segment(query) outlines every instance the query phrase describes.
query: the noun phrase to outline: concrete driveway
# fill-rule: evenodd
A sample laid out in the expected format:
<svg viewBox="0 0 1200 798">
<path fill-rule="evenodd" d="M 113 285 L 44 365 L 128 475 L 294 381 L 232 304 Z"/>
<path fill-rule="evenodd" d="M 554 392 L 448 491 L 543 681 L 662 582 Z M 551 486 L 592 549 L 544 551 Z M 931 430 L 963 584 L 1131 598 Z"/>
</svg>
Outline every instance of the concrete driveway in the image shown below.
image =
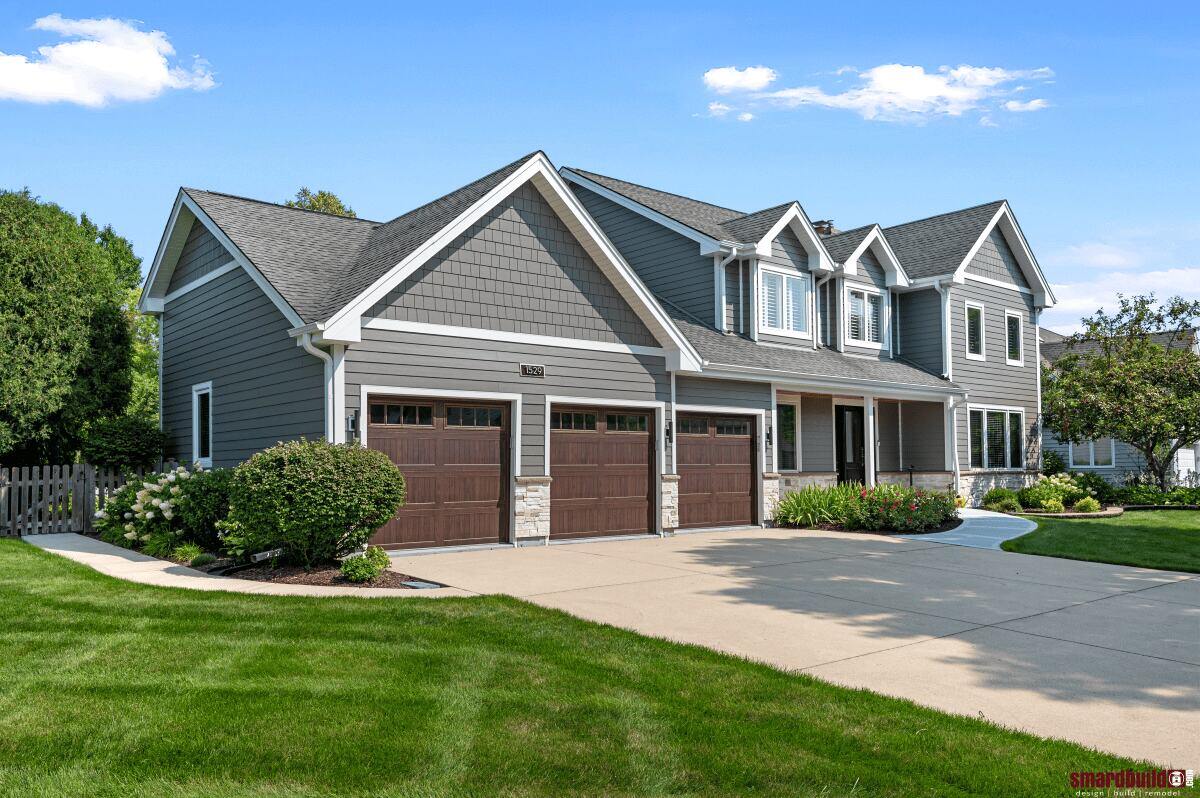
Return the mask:
<svg viewBox="0 0 1200 798">
<path fill-rule="evenodd" d="M 704 645 L 853 687 L 862 687 L 926 705 L 1173 766 L 1200 768 L 1200 578 L 1194 575 L 1062 560 L 874 535 L 786 530 L 737 530 L 654 538 L 432 554 L 402 561 L 406 571 L 475 593 L 506 593 L 593 620 L 668 639 Z"/>
</svg>

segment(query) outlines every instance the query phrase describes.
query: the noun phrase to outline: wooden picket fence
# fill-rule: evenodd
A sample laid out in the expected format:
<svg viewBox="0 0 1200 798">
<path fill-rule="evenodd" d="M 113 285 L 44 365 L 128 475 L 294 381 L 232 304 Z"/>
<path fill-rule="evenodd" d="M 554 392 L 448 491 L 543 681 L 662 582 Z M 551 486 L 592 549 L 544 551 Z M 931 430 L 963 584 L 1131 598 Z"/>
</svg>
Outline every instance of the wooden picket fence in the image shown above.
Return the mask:
<svg viewBox="0 0 1200 798">
<path fill-rule="evenodd" d="M 15 536 L 67 532 L 90 534 L 93 529 L 94 516 L 127 480 L 144 476 L 144 470 L 123 473 L 115 470 L 98 468 L 85 464 L 0 468 L 0 536 Z"/>
</svg>

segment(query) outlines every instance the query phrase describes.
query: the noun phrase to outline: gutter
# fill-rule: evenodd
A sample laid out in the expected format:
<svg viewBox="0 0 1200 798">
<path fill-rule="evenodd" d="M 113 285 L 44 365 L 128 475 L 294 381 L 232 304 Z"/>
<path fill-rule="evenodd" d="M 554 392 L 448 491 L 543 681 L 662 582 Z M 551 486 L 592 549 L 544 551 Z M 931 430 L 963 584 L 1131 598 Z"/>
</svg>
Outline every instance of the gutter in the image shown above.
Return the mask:
<svg viewBox="0 0 1200 798">
<path fill-rule="evenodd" d="M 951 283 L 943 279 L 933 285 L 941 297 L 941 321 L 942 343 L 943 377 L 948 380 L 952 380 L 953 375 L 952 366 L 952 340 L 950 315 L 951 317 L 950 293 Z"/>
<path fill-rule="evenodd" d="M 326 441 L 333 442 L 334 425 L 331 420 L 334 406 L 333 386 L 333 359 L 330 354 L 314 346 L 312 342 L 312 332 L 301 332 L 297 342 L 305 351 L 323 361 L 324 367 L 324 420 Z"/>
</svg>

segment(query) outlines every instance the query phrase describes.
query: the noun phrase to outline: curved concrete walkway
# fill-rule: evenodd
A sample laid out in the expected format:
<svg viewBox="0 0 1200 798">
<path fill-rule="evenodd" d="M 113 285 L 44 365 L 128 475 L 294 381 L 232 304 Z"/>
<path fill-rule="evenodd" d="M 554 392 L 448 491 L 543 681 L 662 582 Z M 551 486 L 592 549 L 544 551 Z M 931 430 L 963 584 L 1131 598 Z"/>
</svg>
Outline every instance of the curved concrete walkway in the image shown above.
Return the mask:
<svg viewBox="0 0 1200 798">
<path fill-rule="evenodd" d="M 957 528 L 946 532 L 898 536 L 910 540 L 919 540 L 954 545 L 995 550 L 1001 550 L 1001 543 L 1034 531 L 1037 527 L 1036 522 L 1027 519 L 980 509 L 967 508 L 959 511 L 963 521 Z"/>
<path fill-rule="evenodd" d="M 362 588 L 271 583 L 211 575 L 189 567 L 155 558 L 92 538 L 72 533 L 25 536 L 25 541 L 37 547 L 86 565 L 104 574 L 142 584 L 209 591 L 223 591 L 249 594 L 330 597 L 334 596 L 426 598 L 475 595 L 467 590 L 450 587 L 431 589 Z"/>
</svg>

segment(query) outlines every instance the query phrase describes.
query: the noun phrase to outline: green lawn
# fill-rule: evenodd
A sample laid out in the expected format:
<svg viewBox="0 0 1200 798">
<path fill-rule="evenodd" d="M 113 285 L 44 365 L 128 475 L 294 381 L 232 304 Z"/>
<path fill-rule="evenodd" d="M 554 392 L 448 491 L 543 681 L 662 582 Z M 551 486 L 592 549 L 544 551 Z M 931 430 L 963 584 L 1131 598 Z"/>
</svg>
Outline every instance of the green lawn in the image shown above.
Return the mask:
<svg viewBox="0 0 1200 798">
<path fill-rule="evenodd" d="M 505 598 L 426 600 L 267 597 L 164 589 L 124 583 L 11 539 L 0 544 L 0 796 L 158 796 L 727 795 L 1067 795 L 1070 771 L 1136 768 L 1138 763 L 863 692 L 848 690 L 694 647 L 665 643 Z"/>
<path fill-rule="evenodd" d="M 1200 572 L 1200 511 L 1169 510 L 1133 511 L 1112 518 L 1080 519 L 1031 518 L 1039 525 L 1035 531 L 1002 544 L 1003 550 L 1021 553 L 1187 572 Z"/>
</svg>

